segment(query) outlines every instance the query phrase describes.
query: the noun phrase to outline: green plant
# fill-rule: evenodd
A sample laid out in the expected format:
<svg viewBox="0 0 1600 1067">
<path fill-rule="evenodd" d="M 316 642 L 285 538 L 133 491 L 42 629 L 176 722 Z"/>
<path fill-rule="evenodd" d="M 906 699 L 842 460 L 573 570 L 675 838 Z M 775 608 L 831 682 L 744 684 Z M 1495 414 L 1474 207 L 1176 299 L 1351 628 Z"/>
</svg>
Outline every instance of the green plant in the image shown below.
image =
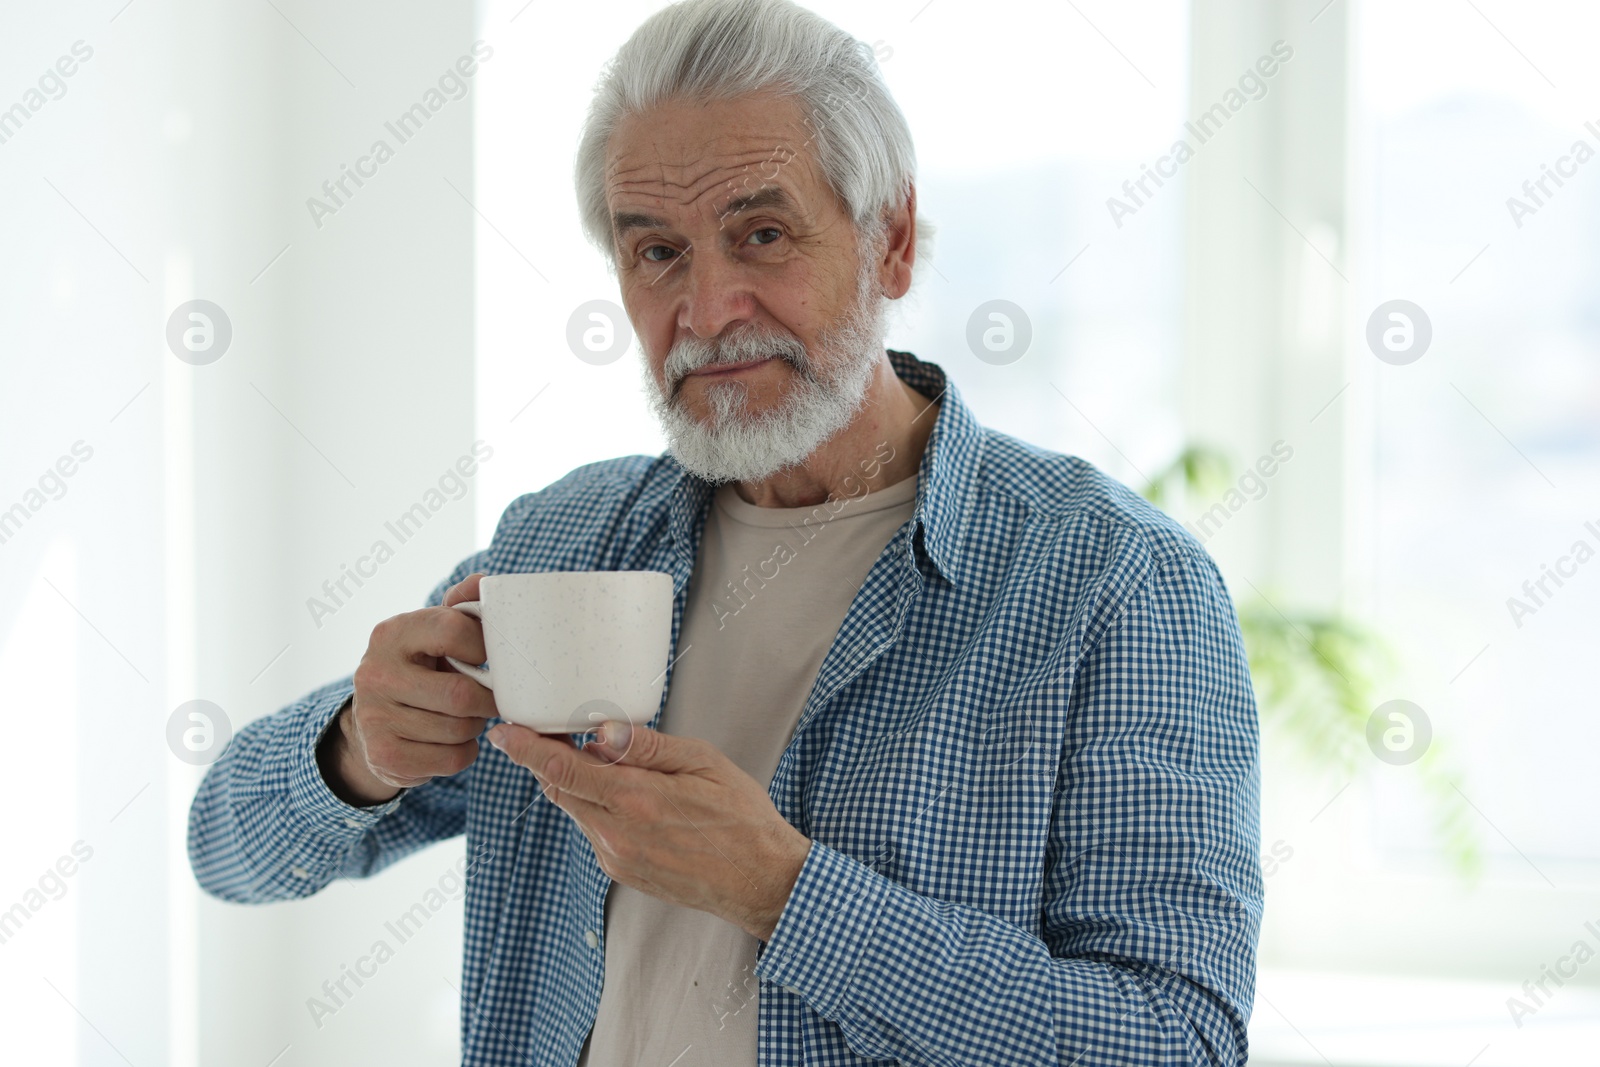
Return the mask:
<svg viewBox="0 0 1600 1067">
<path fill-rule="evenodd" d="M 1309 763 L 1353 778 L 1373 768 L 1365 734 L 1382 685 L 1395 674 L 1395 656 L 1389 643 L 1378 632 L 1349 617 L 1332 613 L 1283 613 L 1265 597 L 1256 594 L 1238 605 L 1239 622 L 1263 723 L 1277 729 Z M 1415 767 L 1431 806 L 1436 839 L 1456 872 L 1471 881 L 1481 871 L 1482 855 L 1469 807 L 1455 783 L 1461 780 L 1445 741 L 1436 735 Z M 1207 500 L 1229 485 L 1234 465 L 1221 450 L 1191 445 L 1148 484 L 1142 494 L 1159 507 L 1171 510 L 1178 497 Z"/>
</svg>

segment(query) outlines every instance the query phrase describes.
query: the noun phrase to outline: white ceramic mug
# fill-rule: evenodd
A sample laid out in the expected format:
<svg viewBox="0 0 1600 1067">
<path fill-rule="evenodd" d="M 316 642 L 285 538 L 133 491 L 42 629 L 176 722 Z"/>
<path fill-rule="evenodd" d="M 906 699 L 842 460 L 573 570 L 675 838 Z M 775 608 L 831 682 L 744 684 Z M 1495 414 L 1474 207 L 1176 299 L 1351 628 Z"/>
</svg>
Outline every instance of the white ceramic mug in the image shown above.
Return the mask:
<svg viewBox="0 0 1600 1067">
<path fill-rule="evenodd" d="M 480 600 L 455 604 L 454 608 L 482 620 L 488 665 L 474 666 L 446 656 L 452 666 L 493 690 L 500 717 L 543 733 L 581 733 L 595 730 L 606 718 L 646 725 L 659 709 L 670 654 L 673 581 L 670 573 L 650 571 L 583 571 L 489 575 L 480 580 Z"/>
</svg>

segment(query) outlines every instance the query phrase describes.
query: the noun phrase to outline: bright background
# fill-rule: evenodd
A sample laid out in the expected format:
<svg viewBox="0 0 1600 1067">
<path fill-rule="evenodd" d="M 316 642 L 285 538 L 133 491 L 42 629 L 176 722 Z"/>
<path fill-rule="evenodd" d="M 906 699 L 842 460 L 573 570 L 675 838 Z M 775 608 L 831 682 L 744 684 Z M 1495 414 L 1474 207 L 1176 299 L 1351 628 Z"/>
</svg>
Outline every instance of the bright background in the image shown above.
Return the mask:
<svg viewBox="0 0 1600 1067">
<path fill-rule="evenodd" d="M 589 460 L 664 448 L 642 396 L 636 354 L 596 368 L 567 349 L 568 317 L 617 288 L 577 228 L 570 158 L 598 68 L 657 2 L 371 2 L 115 0 L 0 8 L 0 113 L 81 39 L 94 55 L 0 147 L 1 512 L 23 502 L 29 515 L 0 542 L 0 670 L 12 761 L 1 782 L 0 914 L 22 902 L 29 918 L 0 945 L 0 1061 L 36 1064 L 448 1064 L 456 1061 L 461 904 L 450 904 L 333 1018 L 314 1024 L 305 1004 L 461 857 L 460 841 L 433 847 L 364 884 L 340 882 L 308 902 L 244 909 L 201 898 L 186 865 L 183 822 L 201 771 L 168 748 L 168 718 L 186 700 L 212 700 L 235 729 L 354 667 L 375 621 L 418 605 L 437 579 L 487 538 L 506 503 Z M 1585 164 L 1518 226 L 1505 204 L 1581 139 L 1600 150 L 1599 11 L 1577 0 L 1212 0 L 1031 4 L 1002 0 L 829 0 L 814 7 L 872 45 L 918 140 L 920 205 L 938 229 L 928 269 L 895 318 L 889 342 L 943 365 L 985 424 L 1092 461 L 1137 489 L 1190 442 L 1223 449 L 1239 472 L 1282 440 L 1295 456 L 1207 542 L 1237 597 L 1260 593 L 1287 613 L 1343 611 L 1384 633 L 1399 655 L 1382 697 L 1415 700 L 1449 749 L 1486 863 L 1468 882 L 1440 854 L 1414 768 L 1371 763 L 1347 778 L 1266 737 L 1262 849 L 1275 846 L 1252 1042 L 1257 1064 L 1583 1064 L 1600 1058 L 1600 963 L 1590 962 L 1517 1026 L 1506 1000 L 1600 927 L 1600 822 L 1595 819 L 1600 562 L 1583 566 L 1518 627 L 1506 604 L 1581 539 L 1599 549 L 1600 425 L 1600 160 Z M 494 50 L 469 85 L 319 227 L 305 206 L 478 39 Z M 1280 39 L 1294 57 L 1139 211 L 1115 223 L 1105 205 Z M 311 599 L 481 438 L 495 450 L 481 471 L 331 617 L 312 618 Z M 1372 309 L 1396 297 L 1420 304 L 1434 328 L 1430 350 L 1406 367 L 1379 362 L 1364 340 Z M 193 367 L 165 347 L 168 314 L 193 297 L 225 308 L 234 340 L 217 363 Z M 1023 307 L 1034 333 L 1024 358 L 994 367 L 966 347 L 968 316 L 997 297 Z M 26 493 L 80 440 L 93 455 L 36 511 Z M 91 857 L 37 898 L 41 877 L 78 843 Z M 1190 520 L 1214 501 L 1174 504 Z"/>
</svg>

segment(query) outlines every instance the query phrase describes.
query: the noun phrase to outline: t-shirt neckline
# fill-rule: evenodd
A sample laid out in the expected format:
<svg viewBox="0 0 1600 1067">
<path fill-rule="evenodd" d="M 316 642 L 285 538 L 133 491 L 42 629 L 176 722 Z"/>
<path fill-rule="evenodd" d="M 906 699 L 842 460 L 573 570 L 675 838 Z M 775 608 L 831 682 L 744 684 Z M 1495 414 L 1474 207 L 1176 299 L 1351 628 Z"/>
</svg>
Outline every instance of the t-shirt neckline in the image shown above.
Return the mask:
<svg viewBox="0 0 1600 1067">
<path fill-rule="evenodd" d="M 716 506 L 731 519 L 746 525 L 766 527 L 783 527 L 808 519 L 817 522 L 835 521 L 871 513 L 912 502 L 916 497 L 919 475 L 915 474 L 880 489 L 838 496 L 817 504 L 790 508 L 766 507 L 746 502 L 739 496 L 733 483 L 719 485 L 715 496 Z"/>
</svg>

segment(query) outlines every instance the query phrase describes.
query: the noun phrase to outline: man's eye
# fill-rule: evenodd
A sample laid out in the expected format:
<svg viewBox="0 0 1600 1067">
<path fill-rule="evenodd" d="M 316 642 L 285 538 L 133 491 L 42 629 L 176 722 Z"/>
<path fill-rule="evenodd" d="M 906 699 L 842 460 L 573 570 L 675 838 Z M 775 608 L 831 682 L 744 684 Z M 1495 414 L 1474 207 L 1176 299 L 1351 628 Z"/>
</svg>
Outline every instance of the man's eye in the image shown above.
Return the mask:
<svg viewBox="0 0 1600 1067">
<path fill-rule="evenodd" d="M 651 254 L 656 251 L 662 251 L 671 254 L 675 252 L 670 246 L 660 245 L 658 244 L 650 246 L 643 250 L 642 255 L 647 261 L 656 262 L 666 262 L 666 256 L 658 257 Z"/>
<path fill-rule="evenodd" d="M 782 235 L 782 231 L 776 227 L 766 227 L 756 230 L 751 234 L 750 239 L 758 244 L 769 244 L 779 239 Z M 763 234 L 770 235 L 767 240 L 756 240 L 756 238 Z"/>
</svg>

